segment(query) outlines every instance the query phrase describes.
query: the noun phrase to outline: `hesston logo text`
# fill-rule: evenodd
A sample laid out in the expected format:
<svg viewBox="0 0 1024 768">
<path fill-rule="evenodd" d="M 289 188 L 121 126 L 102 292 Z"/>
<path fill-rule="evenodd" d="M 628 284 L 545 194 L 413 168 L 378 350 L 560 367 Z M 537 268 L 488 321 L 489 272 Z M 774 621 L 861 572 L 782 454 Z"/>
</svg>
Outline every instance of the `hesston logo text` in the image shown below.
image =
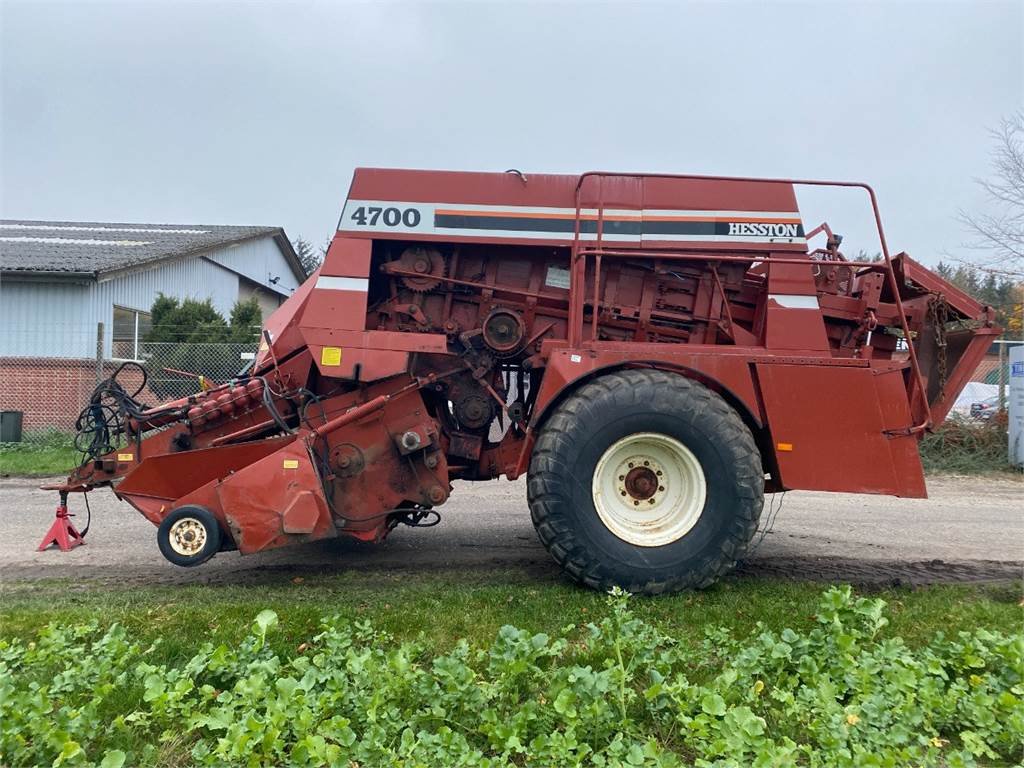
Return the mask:
<svg viewBox="0 0 1024 768">
<path fill-rule="evenodd" d="M 733 236 L 762 236 L 786 238 L 794 238 L 799 236 L 799 225 L 786 223 L 762 223 L 742 222 L 740 223 L 730 223 L 728 235 Z"/>
</svg>

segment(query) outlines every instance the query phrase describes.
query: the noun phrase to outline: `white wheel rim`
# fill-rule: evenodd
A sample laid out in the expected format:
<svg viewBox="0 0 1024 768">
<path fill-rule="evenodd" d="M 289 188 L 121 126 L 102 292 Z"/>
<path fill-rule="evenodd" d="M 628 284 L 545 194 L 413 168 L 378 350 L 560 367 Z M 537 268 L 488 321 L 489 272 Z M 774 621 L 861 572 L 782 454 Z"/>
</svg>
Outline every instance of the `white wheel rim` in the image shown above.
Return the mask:
<svg viewBox="0 0 1024 768">
<path fill-rule="evenodd" d="M 207 533 L 205 525 L 198 519 L 190 517 L 184 517 L 174 522 L 169 531 L 169 543 L 174 552 L 180 555 L 190 557 L 195 555 L 202 551 L 207 541 Z"/>
<path fill-rule="evenodd" d="M 680 539 L 692 529 L 702 514 L 707 494 L 705 477 L 700 462 L 692 452 L 678 440 L 663 434 L 646 432 L 631 435 L 620 439 L 606 450 L 596 466 L 592 481 L 592 491 L 595 508 L 603 524 L 617 537 L 632 544 L 647 547 L 664 546 Z"/>
</svg>

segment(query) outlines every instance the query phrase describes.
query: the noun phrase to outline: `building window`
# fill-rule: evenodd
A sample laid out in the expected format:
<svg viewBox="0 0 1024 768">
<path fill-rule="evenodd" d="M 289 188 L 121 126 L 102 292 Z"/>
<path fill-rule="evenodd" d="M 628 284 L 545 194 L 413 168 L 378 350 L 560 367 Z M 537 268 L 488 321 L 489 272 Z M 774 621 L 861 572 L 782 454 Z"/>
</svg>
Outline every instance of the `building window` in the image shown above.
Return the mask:
<svg viewBox="0 0 1024 768">
<path fill-rule="evenodd" d="M 139 361 L 142 342 L 151 328 L 151 317 L 149 313 L 137 310 L 121 307 L 115 305 L 113 309 L 112 356 L 115 359 Z"/>
</svg>

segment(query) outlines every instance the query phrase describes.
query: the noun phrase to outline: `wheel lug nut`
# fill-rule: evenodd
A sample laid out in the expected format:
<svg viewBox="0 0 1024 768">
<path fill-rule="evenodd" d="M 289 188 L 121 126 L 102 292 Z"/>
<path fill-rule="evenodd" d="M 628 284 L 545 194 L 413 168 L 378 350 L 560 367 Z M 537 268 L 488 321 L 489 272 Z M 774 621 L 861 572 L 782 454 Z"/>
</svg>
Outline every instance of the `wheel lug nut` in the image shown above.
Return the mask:
<svg viewBox="0 0 1024 768">
<path fill-rule="evenodd" d="M 639 505 L 639 501 L 638 500 L 634 500 L 633 502 L 634 506 L 638 506 Z"/>
<path fill-rule="evenodd" d="M 658 470 L 656 473 L 657 476 L 661 476 L 663 474 L 661 470 Z"/>
<path fill-rule="evenodd" d="M 650 462 L 648 461 L 644 461 L 643 463 L 645 467 L 650 466 Z"/>
<path fill-rule="evenodd" d="M 623 481 L 625 480 L 625 476 L 624 475 L 621 475 L 617 478 L 621 481 Z"/>
<path fill-rule="evenodd" d="M 655 497 L 654 499 L 653 497 L 649 499 L 649 504 L 655 504 L 656 502 Z"/>
<path fill-rule="evenodd" d="M 634 467 L 634 463 L 633 462 L 629 462 L 628 465 L 629 468 L 633 468 Z"/>
<path fill-rule="evenodd" d="M 658 489 L 659 492 L 663 492 L 665 491 L 665 487 L 663 486 L 659 486 Z"/>
<path fill-rule="evenodd" d="M 624 496 L 626 496 L 627 495 L 625 491 L 621 491 L 621 495 Z"/>
</svg>

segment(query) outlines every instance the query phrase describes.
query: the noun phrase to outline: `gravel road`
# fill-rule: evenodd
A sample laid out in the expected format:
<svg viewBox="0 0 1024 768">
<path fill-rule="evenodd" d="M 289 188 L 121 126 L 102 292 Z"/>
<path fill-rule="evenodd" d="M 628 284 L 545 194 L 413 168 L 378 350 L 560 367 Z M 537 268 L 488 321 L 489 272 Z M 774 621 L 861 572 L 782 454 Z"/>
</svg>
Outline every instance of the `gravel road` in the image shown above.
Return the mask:
<svg viewBox="0 0 1024 768">
<path fill-rule="evenodd" d="M 271 583 L 298 575 L 364 568 L 426 573 L 437 568 L 512 571 L 540 580 L 559 578 L 557 568 L 536 539 L 526 505 L 524 482 L 457 483 L 450 502 L 441 508 L 442 524 L 431 529 L 399 529 L 383 544 L 375 547 L 337 539 L 243 557 L 235 553 L 222 553 L 199 568 L 183 569 L 168 564 L 157 550 L 154 526 L 102 488 L 90 495 L 93 517 L 86 545 L 64 554 L 54 549 L 41 553 L 34 550 L 53 517 L 57 493 L 36 490 L 41 480 L 0 479 L 0 582 L 54 578 L 144 584 L 187 583 Z M 1024 575 L 1024 482 L 1013 478 L 942 478 L 929 480 L 930 500 L 909 500 L 875 496 L 797 492 L 787 493 L 774 526 L 741 567 L 743 574 L 870 585 L 1019 581 Z M 71 503 L 77 525 L 84 525 L 84 507 L 79 496 L 73 494 Z"/>
</svg>

